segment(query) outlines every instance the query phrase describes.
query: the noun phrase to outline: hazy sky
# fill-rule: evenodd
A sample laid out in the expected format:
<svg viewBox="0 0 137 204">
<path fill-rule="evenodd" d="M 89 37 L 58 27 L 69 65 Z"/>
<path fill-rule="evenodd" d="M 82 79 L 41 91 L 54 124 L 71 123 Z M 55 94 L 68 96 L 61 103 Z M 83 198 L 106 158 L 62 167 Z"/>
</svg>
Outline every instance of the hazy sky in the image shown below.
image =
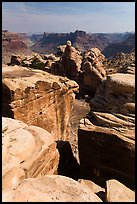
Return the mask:
<svg viewBox="0 0 137 204">
<path fill-rule="evenodd" d="M 76 30 L 83 30 L 87 32 L 120 32 L 135 31 L 135 2 L 2 2 L 2 29 L 7 29 L 12 32 L 66 32 L 73 32 Z"/>
</svg>

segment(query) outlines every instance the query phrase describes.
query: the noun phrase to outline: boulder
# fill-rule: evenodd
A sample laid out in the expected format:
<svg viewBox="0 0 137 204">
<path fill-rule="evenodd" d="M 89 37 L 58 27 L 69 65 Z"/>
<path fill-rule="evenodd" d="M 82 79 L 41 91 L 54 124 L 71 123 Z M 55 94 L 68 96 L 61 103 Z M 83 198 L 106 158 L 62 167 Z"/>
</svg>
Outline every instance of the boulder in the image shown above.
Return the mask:
<svg viewBox="0 0 137 204">
<path fill-rule="evenodd" d="M 135 202 L 135 192 L 128 188 L 120 182 L 114 179 L 113 179 L 106 181 L 106 201 L 109 202 Z"/>
<path fill-rule="evenodd" d="M 29 126 L 21 121 L 9 118 L 2 117 L 2 186 L 3 190 L 11 190 L 16 188 L 20 184 L 22 180 L 26 178 L 30 178 L 41 177 L 42 175 L 53 174 L 57 174 L 57 172 L 59 161 L 59 154 L 55 144 L 53 136 L 45 130 L 39 127 L 33 126 Z"/>
<path fill-rule="evenodd" d="M 88 189 L 87 189 L 78 182 L 70 178 L 64 176 L 56 175 L 45 175 L 47 176 L 43 176 L 40 178 L 31 178 L 23 180 L 21 184 L 14 190 L 6 191 L 3 192 L 3 202 L 9 202 L 7 201 L 14 202 L 102 202 L 102 200 L 96 195 Z"/>
<path fill-rule="evenodd" d="M 62 65 L 64 70 L 65 76 L 67 76 L 69 78 L 77 81 L 79 73 L 80 71 L 81 73 L 80 67 L 81 69 L 82 57 L 79 51 L 76 49 L 71 45 L 71 41 L 67 41 L 67 43 L 64 53 L 62 57 Z"/>
<path fill-rule="evenodd" d="M 85 89 L 86 90 L 88 90 L 90 92 L 95 93 L 98 87 L 105 78 L 106 76 L 106 72 L 103 63 L 104 60 L 105 62 L 105 58 L 104 56 L 98 48 L 92 48 L 92 49 L 86 52 L 85 52 L 82 63 L 81 69 L 83 72 L 83 81 Z"/>
<path fill-rule="evenodd" d="M 90 180 L 83 179 L 79 179 L 78 182 L 82 184 L 84 188 L 84 185 L 86 189 L 87 188 L 91 190 L 91 192 L 94 192 L 104 203 L 106 201 L 105 190 L 105 188 L 103 188 L 92 181 Z"/>
</svg>

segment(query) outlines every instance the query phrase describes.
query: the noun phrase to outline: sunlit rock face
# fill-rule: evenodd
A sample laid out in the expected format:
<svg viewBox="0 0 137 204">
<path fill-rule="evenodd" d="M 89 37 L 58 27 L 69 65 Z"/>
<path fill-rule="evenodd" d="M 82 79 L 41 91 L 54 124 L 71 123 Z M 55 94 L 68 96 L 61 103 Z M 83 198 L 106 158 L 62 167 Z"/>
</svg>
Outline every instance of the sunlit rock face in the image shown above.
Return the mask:
<svg viewBox="0 0 137 204">
<path fill-rule="evenodd" d="M 2 190 L 12 190 L 16 188 L 20 184 L 22 180 L 26 178 L 30 178 L 41 177 L 42 175 L 53 174 L 57 174 L 57 172 L 59 161 L 59 153 L 56 147 L 56 143 L 53 137 L 50 133 L 43 129 L 39 127 L 33 126 L 29 126 L 21 121 L 5 117 L 2 117 Z"/>
<path fill-rule="evenodd" d="M 3 116 L 10 117 L 20 120 L 24 122 L 29 125 L 33 125 L 38 126 L 43 128 L 49 132 L 53 135 L 55 140 L 66 140 L 69 136 L 69 119 L 75 97 L 75 92 L 77 92 L 79 87 L 75 81 L 70 80 L 65 77 L 56 76 L 40 70 L 32 69 L 28 69 L 28 68 L 15 65 L 16 66 L 3 66 L 2 81 L 2 96 L 3 94 L 2 101 L 3 99 L 2 106 Z"/>
<path fill-rule="evenodd" d="M 56 175 L 45 175 L 47 176 L 43 176 L 40 178 L 34 178 L 24 179 L 21 183 L 15 190 L 11 190 L 5 191 L 3 193 L 3 202 L 9 202 L 7 201 L 14 202 L 102 202 L 102 200 L 93 192 L 78 182 L 70 178 L 64 176 Z"/>
<path fill-rule="evenodd" d="M 79 73 L 81 68 L 82 58 L 81 54 L 76 48 L 71 45 L 71 41 L 67 41 L 67 44 L 65 48 L 64 53 L 62 57 L 62 62 L 61 60 L 62 66 L 66 77 L 67 76 L 69 78 L 77 81 L 78 79 Z"/>
<path fill-rule="evenodd" d="M 106 60 L 105 57 L 98 48 L 93 48 L 87 51 L 86 51 L 83 57 L 82 66 L 81 64 L 81 69 L 83 73 L 83 82 L 84 90 L 87 91 L 91 92 L 91 93 L 95 94 L 96 91 L 98 87 L 101 83 L 106 77 L 106 73 L 105 68 L 103 64 L 104 61 Z"/>
<path fill-rule="evenodd" d="M 114 179 L 113 179 L 106 181 L 106 201 L 109 202 L 135 202 L 135 192 L 128 188 L 124 185 L 118 181 Z"/>
<path fill-rule="evenodd" d="M 91 111 L 86 118 L 84 118 L 80 121 L 80 125 L 78 133 L 78 140 L 80 161 L 81 173 L 84 176 L 95 180 L 100 184 L 104 185 L 106 180 L 114 178 L 120 181 L 128 186 L 134 190 L 135 184 L 135 119 L 135 76 L 132 74 L 128 74 L 118 73 L 116 74 L 108 75 L 107 78 L 98 88 L 94 98 L 90 102 Z"/>
</svg>

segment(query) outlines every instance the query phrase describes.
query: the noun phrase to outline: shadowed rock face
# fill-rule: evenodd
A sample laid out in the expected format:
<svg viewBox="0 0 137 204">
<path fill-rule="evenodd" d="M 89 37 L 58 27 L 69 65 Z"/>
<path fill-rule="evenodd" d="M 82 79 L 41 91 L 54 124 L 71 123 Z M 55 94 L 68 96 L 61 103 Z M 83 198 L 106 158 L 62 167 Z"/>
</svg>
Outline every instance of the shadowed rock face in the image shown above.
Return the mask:
<svg viewBox="0 0 137 204">
<path fill-rule="evenodd" d="M 2 190 L 6 190 L 10 189 L 11 190 L 15 189 L 21 182 L 24 178 L 32 178 L 39 177 L 43 175 L 52 174 L 57 174 L 57 172 L 59 161 L 59 154 L 56 148 L 56 144 L 52 135 L 45 130 L 39 127 L 33 126 L 29 126 L 21 121 L 9 118 L 3 117 L 2 120 L 2 182 Z"/>
<path fill-rule="evenodd" d="M 69 119 L 71 110 L 73 106 L 73 101 L 75 97 L 74 92 L 78 92 L 78 87 L 77 83 L 66 78 L 62 77 L 55 76 L 39 70 L 30 70 L 24 67 L 12 66 L 7 66 L 3 68 L 3 112 L 4 116 L 10 116 L 12 111 L 12 116 L 16 119 L 18 119 L 30 125 L 35 125 L 43 128 L 48 131 L 53 135 L 55 140 L 59 140 L 60 139 L 65 140 L 69 135 Z M 7 108 L 11 107 L 9 112 L 4 113 Z M 5 89 L 8 94 L 5 95 Z"/>
<path fill-rule="evenodd" d="M 98 88 L 94 98 L 91 100 L 90 104 L 91 110 L 88 116 L 80 121 L 80 127 L 78 133 L 78 141 L 81 173 L 83 177 L 86 177 L 92 180 L 93 179 L 99 183 L 99 184 L 104 185 L 106 180 L 114 178 L 120 181 L 128 186 L 133 189 L 135 184 L 135 130 L 134 132 L 135 124 L 135 78 L 133 74 L 126 74 L 118 73 L 107 76 L 107 80 L 102 83 Z"/>
<path fill-rule="evenodd" d="M 127 53 L 134 52 L 135 50 L 135 34 L 130 34 L 128 38 L 127 39 L 122 41 L 123 42 L 115 43 L 111 43 L 107 46 L 104 48 L 103 53 L 107 58 L 112 56 L 116 54 L 117 53 L 124 52 L 122 53 Z"/>
</svg>

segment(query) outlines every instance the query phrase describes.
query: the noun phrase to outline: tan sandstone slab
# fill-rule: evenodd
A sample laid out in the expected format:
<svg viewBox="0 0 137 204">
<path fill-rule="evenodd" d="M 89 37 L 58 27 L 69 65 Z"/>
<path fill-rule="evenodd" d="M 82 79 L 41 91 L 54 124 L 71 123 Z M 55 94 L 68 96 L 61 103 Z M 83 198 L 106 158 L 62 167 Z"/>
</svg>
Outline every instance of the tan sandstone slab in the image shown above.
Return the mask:
<svg viewBox="0 0 137 204">
<path fill-rule="evenodd" d="M 9 202 L 7 201 L 14 202 L 102 202 L 102 201 L 99 197 L 89 190 L 83 186 L 78 182 L 70 178 L 64 176 L 56 175 L 47 175 L 49 176 L 44 176 L 40 178 L 31 178 L 23 180 L 22 182 L 15 190 L 11 191 L 7 191 L 3 192 L 3 202 Z"/>
<path fill-rule="evenodd" d="M 106 198 L 107 202 L 135 202 L 135 192 L 128 188 L 124 185 L 118 181 L 114 179 L 113 179 L 106 181 Z"/>
</svg>

